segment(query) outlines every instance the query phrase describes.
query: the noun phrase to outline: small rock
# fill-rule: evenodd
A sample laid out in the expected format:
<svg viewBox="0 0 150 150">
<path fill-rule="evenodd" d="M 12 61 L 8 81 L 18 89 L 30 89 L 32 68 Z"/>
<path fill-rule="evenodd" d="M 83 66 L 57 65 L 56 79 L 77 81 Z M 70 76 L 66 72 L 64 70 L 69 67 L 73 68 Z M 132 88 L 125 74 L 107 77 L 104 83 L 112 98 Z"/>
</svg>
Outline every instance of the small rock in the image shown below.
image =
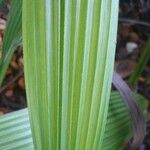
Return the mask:
<svg viewBox="0 0 150 150">
<path fill-rule="evenodd" d="M 126 48 L 128 53 L 132 53 L 134 50 L 138 48 L 138 44 L 134 42 L 129 42 L 126 44 Z"/>
</svg>

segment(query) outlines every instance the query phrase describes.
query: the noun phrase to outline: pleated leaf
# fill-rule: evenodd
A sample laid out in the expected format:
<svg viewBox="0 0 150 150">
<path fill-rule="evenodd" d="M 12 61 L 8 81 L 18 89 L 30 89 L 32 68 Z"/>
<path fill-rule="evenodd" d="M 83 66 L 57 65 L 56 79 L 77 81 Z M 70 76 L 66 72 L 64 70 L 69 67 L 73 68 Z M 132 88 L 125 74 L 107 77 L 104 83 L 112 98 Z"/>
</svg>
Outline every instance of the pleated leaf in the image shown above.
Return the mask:
<svg viewBox="0 0 150 150">
<path fill-rule="evenodd" d="M 54 150 L 82 150 L 87 149 L 92 150 L 102 149 L 108 109 L 114 60 L 117 27 L 118 7 L 118 0 L 64 0 L 60 1 L 48 0 L 23 0 L 23 43 L 24 53 L 25 75 L 28 102 L 31 125 L 35 149 L 41 150 L 45 150 L 49 149 Z"/>
<path fill-rule="evenodd" d="M 131 137 L 132 135 L 132 127 L 131 118 L 127 108 L 124 103 L 121 96 L 117 93 L 119 92 L 112 92 L 111 95 L 110 99 L 109 108 L 108 114 L 106 127 L 105 134 L 103 141 L 103 150 L 122 150 L 123 148 L 127 143 Z M 141 97 L 137 97 L 138 100 L 141 101 Z"/>
<path fill-rule="evenodd" d="M 22 0 L 12 0 L 11 8 L 9 14 L 5 31 L 4 36 L 2 50 L 0 50 L 0 56 L 1 54 L 0 63 L 0 86 L 4 77 L 9 64 L 11 60 L 13 54 L 16 48 L 21 44 L 22 38 L 21 33 L 22 35 L 22 23 L 21 19 L 22 15 Z"/>
<path fill-rule="evenodd" d="M 0 150 L 32 150 L 33 148 L 33 143 L 32 139 L 31 130 L 30 126 L 28 113 L 27 109 L 23 109 L 15 112 L 4 115 L 0 117 Z"/>
<path fill-rule="evenodd" d="M 103 150 L 110 150 L 110 149 L 114 150 L 118 150 L 123 149 L 123 147 L 131 137 L 132 133 L 131 128 L 131 119 L 128 111 L 121 97 L 118 93 L 119 92 L 112 92 L 111 95 L 109 105 L 109 109 L 107 119 L 106 128 L 102 144 Z M 0 150 L 33 150 L 34 148 L 32 138 L 31 130 L 30 126 L 28 113 L 28 109 L 24 109 L 15 112 L 4 115 L 0 117 Z M 147 103 L 144 104 L 145 100 L 142 96 L 138 94 L 137 96 L 136 96 L 139 103 L 143 103 L 143 105 L 146 105 Z"/>
</svg>

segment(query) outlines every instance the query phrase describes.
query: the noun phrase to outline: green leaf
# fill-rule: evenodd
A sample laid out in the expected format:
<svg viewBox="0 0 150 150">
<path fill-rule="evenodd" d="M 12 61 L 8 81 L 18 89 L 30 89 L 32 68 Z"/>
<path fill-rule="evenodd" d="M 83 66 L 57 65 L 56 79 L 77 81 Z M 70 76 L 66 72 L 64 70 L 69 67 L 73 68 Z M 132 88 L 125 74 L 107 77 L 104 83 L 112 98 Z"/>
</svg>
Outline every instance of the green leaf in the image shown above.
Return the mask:
<svg viewBox="0 0 150 150">
<path fill-rule="evenodd" d="M 103 150 L 111 150 L 109 149 L 118 150 L 123 149 L 123 147 L 131 137 L 132 135 L 131 122 L 132 122 L 127 108 L 126 108 L 121 96 L 120 96 L 118 92 L 113 91 L 110 98 L 108 115 L 107 119 L 106 128 L 102 145 L 103 145 Z M 23 109 L 18 111 L 4 115 L 0 117 L 0 125 L 1 123 L 0 130 L 0 139 L 1 137 L 0 145 L 0 149 L 4 149 L 6 150 L 10 149 L 19 150 L 25 150 L 30 149 L 30 150 L 34 149 L 33 146 L 31 131 L 30 126 L 28 113 L 28 109 Z M 143 103 L 143 96 L 137 93 L 136 97 L 139 103 Z"/>
<path fill-rule="evenodd" d="M 0 0 L 0 4 L 1 6 L 4 2 L 4 0 Z"/>
<path fill-rule="evenodd" d="M 123 149 L 123 146 L 128 142 L 132 135 L 132 131 L 131 120 L 130 113 L 129 115 L 128 109 L 125 105 L 123 101 L 121 96 L 120 96 L 118 92 L 112 92 L 111 95 L 110 99 L 109 108 L 108 114 L 106 127 L 105 134 L 103 142 L 103 150 L 110 150 L 110 149 L 114 150 L 118 150 Z"/>
<path fill-rule="evenodd" d="M 22 38 L 21 33 L 22 35 L 22 23 L 21 19 L 22 15 L 22 0 L 13 0 L 12 3 L 8 18 L 8 19 L 5 32 L 4 34 L 3 45 L 2 50 L 0 50 L 1 56 L 2 54 L 2 58 L 0 58 L 0 86 L 2 82 L 2 81 L 4 77 L 9 64 L 11 60 L 13 54 L 17 47 L 18 46 L 21 44 Z"/>
<path fill-rule="evenodd" d="M 118 8 L 118 0 L 76 0 L 64 0 L 60 1 L 46 0 L 23 0 L 23 43 L 24 53 L 25 77 L 27 92 L 29 111 L 35 149 L 50 149 L 55 150 L 59 149 L 63 150 L 74 149 L 79 150 L 90 149 L 102 149 L 109 102 L 111 84 L 114 61 L 117 28 Z"/>
<path fill-rule="evenodd" d="M 149 102 L 143 95 L 139 94 L 137 94 L 139 95 L 135 97 L 137 97 L 137 102 L 142 110 L 144 111 L 148 109 Z"/>
<path fill-rule="evenodd" d="M 27 109 L 23 109 L 23 110 L 18 111 L 4 115 L 0 117 L 0 150 L 31 150 L 33 149 L 33 145 L 31 131 L 29 121 L 28 113 Z"/>
<path fill-rule="evenodd" d="M 144 117 L 146 121 L 149 121 L 150 119 L 150 113 L 148 111 L 149 102 L 143 95 L 139 94 L 137 96 L 137 103 L 138 103 L 140 107 L 143 112 Z"/>
<path fill-rule="evenodd" d="M 0 139 L 1 137 L 0 145 L 0 149 L 10 150 L 25 150 L 29 149 L 31 150 L 33 149 L 33 145 L 31 132 L 28 115 L 28 111 L 27 109 L 23 109 L 0 117 L 0 125 L 1 123 L 0 130 Z M 126 107 L 125 106 L 120 95 L 116 92 L 112 92 L 110 101 L 109 106 L 109 110 L 107 120 L 106 129 L 104 134 L 103 145 L 103 149 L 106 150 L 112 149 L 119 150 L 125 143 L 123 142 L 131 137 L 130 123 L 130 119 L 129 114 Z"/>
<path fill-rule="evenodd" d="M 144 68 L 148 62 L 150 58 L 150 39 L 143 50 L 143 52 L 140 58 L 138 65 L 136 66 L 135 70 L 131 76 L 129 80 L 129 83 L 132 85 L 136 85 L 136 83 L 137 83 L 139 78 L 141 74 L 144 69 Z"/>
</svg>

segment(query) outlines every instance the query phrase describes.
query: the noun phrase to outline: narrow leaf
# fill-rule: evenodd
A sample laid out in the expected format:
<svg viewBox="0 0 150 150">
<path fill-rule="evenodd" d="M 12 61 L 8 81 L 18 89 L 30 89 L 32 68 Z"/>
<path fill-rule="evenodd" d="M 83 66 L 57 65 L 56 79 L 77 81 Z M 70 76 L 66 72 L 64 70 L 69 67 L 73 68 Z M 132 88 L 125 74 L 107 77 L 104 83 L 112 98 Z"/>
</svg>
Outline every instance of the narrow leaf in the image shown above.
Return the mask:
<svg viewBox="0 0 150 150">
<path fill-rule="evenodd" d="M 129 80 L 129 83 L 134 86 L 135 84 L 136 86 L 136 82 L 137 83 L 140 76 L 144 69 L 150 58 L 150 39 L 143 50 L 143 52 L 141 56 L 138 64 L 135 69 L 135 70 L 131 76 Z"/>
<path fill-rule="evenodd" d="M 0 59 L 0 86 L 1 84 L 3 79 L 6 71 L 11 59 L 14 52 L 17 47 L 17 46 L 21 44 L 22 23 L 21 19 L 22 13 L 22 0 L 13 0 L 11 6 L 11 8 L 9 14 L 5 31 L 4 36 L 2 50 L 0 50 L 1 55 L 2 55 Z"/>
</svg>

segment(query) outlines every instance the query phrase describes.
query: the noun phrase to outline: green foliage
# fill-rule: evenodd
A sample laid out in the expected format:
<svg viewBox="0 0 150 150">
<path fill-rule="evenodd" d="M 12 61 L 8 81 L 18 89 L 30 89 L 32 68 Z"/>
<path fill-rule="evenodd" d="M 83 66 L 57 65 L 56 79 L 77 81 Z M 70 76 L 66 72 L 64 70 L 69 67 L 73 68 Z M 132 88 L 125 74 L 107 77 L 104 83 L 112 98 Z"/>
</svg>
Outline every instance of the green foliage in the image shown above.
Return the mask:
<svg viewBox="0 0 150 150">
<path fill-rule="evenodd" d="M 0 0 L 0 5 L 3 5 L 4 4 L 4 0 Z"/>
<path fill-rule="evenodd" d="M 123 148 L 123 147 L 130 138 L 132 134 L 131 127 L 131 119 L 128 111 L 121 97 L 118 92 L 112 92 L 110 98 L 108 115 L 107 116 L 106 131 L 105 129 L 104 138 L 102 144 L 103 150 L 111 150 L 109 149 L 115 150 L 119 150 Z M 33 144 L 31 130 L 30 126 L 28 113 L 28 109 L 23 109 L 18 111 L 1 116 L 0 117 L 0 139 L 1 137 L 0 144 L 0 149 L 3 150 L 32 150 L 34 149 Z M 138 102 L 143 104 L 142 109 L 145 104 L 142 102 L 146 102 L 141 95 L 138 94 L 136 95 Z"/>
<path fill-rule="evenodd" d="M 0 117 L 0 150 L 33 150 L 33 145 L 31 132 L 29 120 L 28 113 L 27 109 L 22 109 L 22 110 L 14 112 L 4 115 Z"/>
<path fill-rule="evenodd" d="M 0 117 L 0 125 L 1 123 L 0 130 L 0 139 L 1 137 L 0 145 L 0 149 L 3 150 L 34 150 L 33 145 L 31 132 L 28 114 L 28 110 L 27 109 L 23 109 L 23 110 L 18 111 Z M 130 127 L 130 118 L 127 109 L 124 104 L 120 96 L 117 92 L 112 92 L 111 95 L 108 114 L 106 128 L 104 135 L 104 138 L 102 143 L 103 147 L 103 150 L 111 150 L 109 149 L 117 150 L 121 149 L 127 139 L 131 136 Z"/>
<path fill-rule="evenodd" d="M 33 141 L 36 149 L 51 149 L 55 150 L 60 149 L 64 150 L 73 149 L 79 150 L 88 149 L 103 149 L 102 146 L 106 124 L 110 92 L 114 60 L 117 28 L 118 8 L 118 0 L 87 0 L 66 0 L 62 1 L 44 0 L 23 0 L 23 40 L 24 54 L 25 76 L 28 101 L 29 111 L 33 136 Z"/>
<path fill-rule="evenodd" d="M 6 28 L 4 35 L 3 46 L 1 51 L 0 49 L 0 52 L 2 56 L 2 58 L 0 58 L 0 86 L 4 77 L 9 64 L 13 54 L 17 47 L 17 46 L 21 44 L 22 38 L 21 33 L 22 35 L 22 23 L 21 19 L 22 13 L 22 0 L 13 0 L 12 3 L 11 8 L 9 14 L 7 23 Z"/>
<path fill-rule="evenodd" d="M 135 69 L 135 70 L 131 76 L 129 80 L 129 82 L 131 85 L 135 85 L 138 81 L 139 78 L 141 74 L 144 69 L 144 68 L 148 62 L 150 58 L 150 40 L 149 40 L 144 49 L 142 55 L 138 64 Z"/>
<path fill-rule="evenodd" d="M 25 74 L 29 111 L 29 119 L 27 109 L 15 112 L 5 116 L 0 117 L 0 138 L 2 139 L 0 143 L 0 149 L 9 149 L 20 150 L 33 149 L 33 142 L 35 149 L 41 150 L 45 149 L 60 150 L 78 150 L 91 149 L 95 150 L 100 149 L 107 150 L 111 149 L 118 150 L 122 148 L 125 143 L 131 136 L 131 127 L 130 116 L 119 94 L 114 91 L 109 99 L 115 52 L 115 41 L 117 24 L 118 4 L 118 0 L 92 0 L 94 1 L 86 0 L 60 0 L 56 1 L 50 0 L 23 0 L 23 41 L 25 65 Z M 5 33 L 2 53 L 3 55 L 0 64 L 0 83 L 1 83 L 13 53 L 17 46 L 20 45 L 22 37 L 21 25 L 22 11 L 22 0 L 13 0 Z M 33 134 L 31 137 L 31 129 Z"/>
<path fill-rule="evenodd" d="M 132 135 L 131 125 L 132 123 L 131 118 L 129 114 L 128 110 L 123 101 L 121 97 L 118 92 L 112 92 L 110 98 L 110 100 L 108 114 L 106 128 L 104 137 L 102 149 L 105 150 L 111 150 L 109 149 L 115 150 L 119 150 L 123 149 L 123 147 L 131 137 Z"/>
<path fill-rule="evenodd" d="M 137 95 L 136 99 L 137 97 L 137 102 L 142 110 L 144 111 L 148 109 L 148 106 L 149 102 L 144 96 L 140 94 L 135 94 Z"/>
</svg>

